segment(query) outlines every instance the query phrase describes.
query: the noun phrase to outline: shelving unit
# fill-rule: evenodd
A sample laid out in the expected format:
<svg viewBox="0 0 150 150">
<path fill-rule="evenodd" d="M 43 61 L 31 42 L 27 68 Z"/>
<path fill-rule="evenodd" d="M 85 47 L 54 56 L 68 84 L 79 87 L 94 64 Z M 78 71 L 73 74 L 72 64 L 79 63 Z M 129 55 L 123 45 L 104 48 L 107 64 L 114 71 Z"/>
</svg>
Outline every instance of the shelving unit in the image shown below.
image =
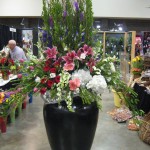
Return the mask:
<svg viewBox="0 0 150 150">
<path fill-rule="evenodd" d="M 149 31 L 145 31 L 141 33 L 143 34 L 142 35 L 143 39 L 142 38 L 143 44 L 143 52 L 146 53 L 148 48 L 149 50 L 150 48 L 150 32 Z"/>
<path fill-rule="evenodd" d="M 116 55 L 117 52 L 118 57 L 119 59 L 119 53 L 123 52 L 124 53 L 128 53 L 129 55 L 130 60 L 135 57 L 135 43 L 136 35 L 136 31 L 124 32 L 115 32 L 105 31 L 101 31 L 97 33 L 94 37 L 94 41 L 100 41 L 102 44 L 103 46 L 104 56 L 106 53 L 112 55 Z M 110 47 L 110 51 L 109 49 Z"/>
<path fill-rule="evenodd" d="M 115 32 L 105 31 L 101 31 L 96 34 L 95 38 L 94 38 L 96 42 L 98 41 L 102 42 L 104 55 L 109 54 L 110 56 L 114 56 L 114 55 L 121 60 L 117 67 L 118 67 L 119 70 L 121 70 L 122 78 L 125 82 L 127 82 L 129 77 L 128 76 L 129 72 L 130 74 L 130 67 L 128 63 L 130 61 L 135 57 L 135 45 L 136 35 L 136 31 L 122 32 Z"/>
</svg>

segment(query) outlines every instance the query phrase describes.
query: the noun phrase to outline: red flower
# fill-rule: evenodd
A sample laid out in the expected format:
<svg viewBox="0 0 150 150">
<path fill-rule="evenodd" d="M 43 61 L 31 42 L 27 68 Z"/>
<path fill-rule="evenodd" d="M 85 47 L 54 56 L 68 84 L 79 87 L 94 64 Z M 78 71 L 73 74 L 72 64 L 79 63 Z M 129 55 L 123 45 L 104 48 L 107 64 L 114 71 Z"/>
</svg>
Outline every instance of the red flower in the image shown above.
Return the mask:
<svg viewBox="0 0 150 150">
<path fill-rule="evenodd" d="M 47 86 L 50 88 L 53 86 L 54 82 L 52 80 L 48 80 L 47 82 Z"/>
<path fill-rule="evenodd" d="M 56 76 L 55 78 L 55 82 L 58 83 L 60 82 L 60 76 Z"/>
<path fill-rule="evenodd" d="M 48 66 L 44 66 L 43 70 L 46 72 L 48 72 L 50 69 L 50 67 Z"/>
<path fill-rule="evenodd" d="M 93 70 L 93 66 L 97 65 L 96 64 L 95 60 L 93 59 L 95 58 L 90 58 L 89 63 L 88 61 L 87 65 L 89 68 L 91 73 Z"/>
<path fill-rule="evenodd" d="M 47 80 L 48 79 L 44 78 L 42 80 L 41 78 L 41 83 L 44 84 L 45 84 Z"/>
<path fill-rule="evenodd" d="M 45 65 L 48 66 L 51 64 L 51 60 L 49 58 L 47 61 L 46 59 Z"/>
<path fill-rule="evenodd" d="M 50 68 L 50 72 L 52 73 L 56 73 L 56 68 Z"/>
<path fill-rule="evenodd" d="M 51 48 L 53 49 L 48 48 L 45 52 L 47 55 L 47 59 L 52 58 L 56 58 L 56 56 L 58 52 L 57 53 L 56 47 Z"/>
<path fill-rule="evenodd" d="M 55 66 L 53 67 L 56 67 L 60 66 L 60 63 L 57 61 L 56 62 L 55 61 L 53 65 Z"/>
<path fill-rule="evenodd" d="M 40 91 L 41 94 L 45 94 L 45 93 L 47 89 L 45 88 L 41 88 Z"/>
<path fill-rule="evenodd" d="M 0 61 L 3 66 L 5 64 L 7 59 L 5 57 L 0 60 Z"/>
<path fill-rule="evenodd" d="M 14 60 L 10 59 L 9 60 L 9 64 L 10 62 L 13 66 L 14 64 Z"/>
</svg>

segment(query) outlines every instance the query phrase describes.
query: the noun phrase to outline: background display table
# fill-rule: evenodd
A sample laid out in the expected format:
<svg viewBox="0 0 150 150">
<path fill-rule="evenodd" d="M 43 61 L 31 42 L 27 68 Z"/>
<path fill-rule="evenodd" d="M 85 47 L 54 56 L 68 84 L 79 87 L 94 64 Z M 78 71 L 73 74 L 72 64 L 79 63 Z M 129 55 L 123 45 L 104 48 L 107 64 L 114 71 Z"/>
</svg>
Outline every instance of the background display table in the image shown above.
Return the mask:
<svg viewBox="0 0 150 150">
<path fill-rule="evenodd" d="M 29 100 L 29 103 L 32 103 L 32 93 L 29 93 L 29 97 L 28 98 L 28 93 L 24 95 L 20 94 L 20 96 L 18 95 L 20 91 L 16 90 L 11 92 L 15 92 L 12 94 L 13 99 L 9 101 L 8 106 L 5 110 L 4 107 L 5 106 L 7 105 L 4 100 L 4 102 L 0 103 L 0 130 L 2 133 L 6 133 L 7 123 L 11 123 L 15 122 L 15 118 L 20 115 L 20 113 L 23 111 L 21 110 L 26 108 L 27 101 Z M 4 92 L 0 92 L 3 93 L 5 93 L 7 96 L 7 93 L 10 93 L 7 91 L 12 89 L 10 88 L 15 88 L 18 84 L 19 86 L 19 81 L 17 77 L 17 75 L 11 75 L 9 79 L 10 80 L 6 80 L 0 79 L 0 90 Z M 8 97 L 11 98 L 11 96 Z"/>
<path fill-rule="evenodd" d="M 17 75 L 10 75 L 9 78 L 9 80 L 6 80 L 0 79 L 0 89 L 4 91 L 6 90 L 10 90 L 9 89 L 16 86 L 15 83 L 19 82 L 17 80 Z"/>
</svg>

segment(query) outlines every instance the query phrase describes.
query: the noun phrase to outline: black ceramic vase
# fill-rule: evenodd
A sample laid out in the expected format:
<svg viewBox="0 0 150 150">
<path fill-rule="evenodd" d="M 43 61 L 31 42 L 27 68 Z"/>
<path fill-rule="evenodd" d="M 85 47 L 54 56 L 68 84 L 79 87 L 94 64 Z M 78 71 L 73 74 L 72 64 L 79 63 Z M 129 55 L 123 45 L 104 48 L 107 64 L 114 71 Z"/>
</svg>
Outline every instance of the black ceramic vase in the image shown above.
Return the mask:
<svg viewBox="0 0 150 150">
<path fill-rule="evenodd" d="M 62 107 L 58 107 L 58 104 L 45 104 L 44 107 L 43 112 L 46 129 L 49 141 L 51 148 L 51 150 L 90 150 L 91 148 L 95 133 L 98 119 L 98 113 L 99 111 L 97 107 L 95 102 L 90 105 L 83 105 L 80 97 L 75 97 L 73 101 L 73 107 L 75 111 L 76 112 L 71 112 L 66 109 L 66 105 L 65 102 L 60 103 Z"/>
</svg>

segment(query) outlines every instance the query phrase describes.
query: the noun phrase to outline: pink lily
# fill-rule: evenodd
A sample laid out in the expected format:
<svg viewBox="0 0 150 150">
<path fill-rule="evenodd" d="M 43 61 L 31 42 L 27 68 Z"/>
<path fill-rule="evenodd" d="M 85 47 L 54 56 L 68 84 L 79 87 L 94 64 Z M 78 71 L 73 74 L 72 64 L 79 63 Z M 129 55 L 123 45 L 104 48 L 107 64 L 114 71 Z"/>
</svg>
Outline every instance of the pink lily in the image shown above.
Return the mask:
<svg viewBox="0 0 150 150">
<path fill-rule="evenodd" d="M 47 49 L 45 52 L 47 55 L 47 59 L 51 58 L 55 59 L 57 54 L 58 54 L 57 50 L 56 49 L 58 48 L 54 47 L 52 49 L 48 48 Z"/>
<path fill-rule="evenodd" d="M 62 57 L 64 61 L 68 64 L 73 63 L 75 59 L 79 59 L 75 51 L 74 51 L 67 53 L 67 55 Z"/>
</svg>

